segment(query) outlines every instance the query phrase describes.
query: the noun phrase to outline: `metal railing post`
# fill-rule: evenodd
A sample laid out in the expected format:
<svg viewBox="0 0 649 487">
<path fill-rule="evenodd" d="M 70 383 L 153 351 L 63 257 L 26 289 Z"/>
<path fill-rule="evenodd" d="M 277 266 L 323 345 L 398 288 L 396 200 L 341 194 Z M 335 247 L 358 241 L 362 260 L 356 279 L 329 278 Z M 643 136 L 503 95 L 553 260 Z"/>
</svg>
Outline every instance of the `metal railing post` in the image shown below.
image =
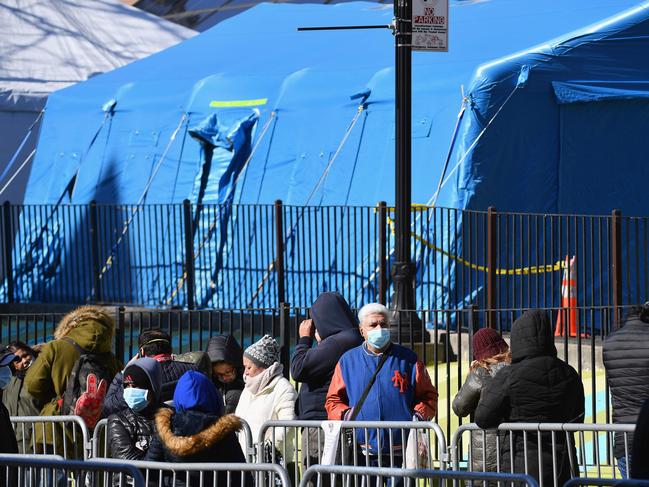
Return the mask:
<svg viewBox="0 0 649 487">
<path fill-rule="evenodd" d="M 191 205 L 189 199 L 184 199 L 183 204 L 184 245 L 185 249 L 184 268 L 184 272 L 186 283 L 187 307 L 190 310 L 195 308 L 195 272 L 194 259 L 195 259 L 193 242 L 194 238 Z"/>
<path fill-rule="evenodd" d="M 274 204 L 275 236 L 276 251 L 274 268 L 275 268 L 277 291 L 277 299 L 281 309 L 286 299 L 285 292 L 284 254 L 284 241 L 283 218 L 283 205 L 281 200 L 276 200 Z"/>
<path fill-rule="evenodd" d="M 497 248 L 497 216 L 495 206 L 489 206 L 487 216 L 487 307 L 487 327 L 496 328 L 496 318 L 497 298 L 496 282 Z"/>
<path fill-rule="evenodd" d="M 280 303 L 279 312 L 280 310 L 280 344 L 281 348 L 280 355 L 280 360 L 284 367 L 283 373 L 286 378 L 289 379 L 290 365 L 290 340 L 291 334 L 290 303 Z"/>
<path fill-rule="evenodd" d="M 2 215 L 3 221 L 4 243 L 4 274 L 7 285 L 7 303 L 14 303 L 14 285 L 12 245 L 12 218 L 11 204 L 9 201 L 5 201 L 3 205 L 3 211 Z"/>
<path fill-rule="evenodd" d="M 125 306 L 120 306 L 117 310 L 117 315 L 115 335 L 115 353 L 118 358 L 121 362 L 124 358 L 125 344 Z"/>
<path fill-rule="evenodd" d="M 388 274 L 387 261 L 387 208 L 385 200 L 378 203 L 378 258 L 379 277 L 378 288 L 378 302 L 385 305 L 387 301 L 387 278 Z"/>
<path fill-rule="evenodd" d="M 92 300 L 96 303 L 102 301 L 101 278 L 101 270 L 99 250 L 99 221 L 97 204 L 95 200 L 92 200 L 89 205 L 90 234 L 91 244 L 91 253 L 93 273 L 93 285 Z"/>
<path fill-rule="evenodd" d="M 622 278 L 621 274 L 622 268 L 622 259 L 621 252 L 622 246 L 621 223 L 621 211 L 617 209 L 612 211 L 611 232 L 611 263 L 613 303 L 614 323 L 616 328 L 620 327 L 619 308 L 622 303 Z"/>
</svg>

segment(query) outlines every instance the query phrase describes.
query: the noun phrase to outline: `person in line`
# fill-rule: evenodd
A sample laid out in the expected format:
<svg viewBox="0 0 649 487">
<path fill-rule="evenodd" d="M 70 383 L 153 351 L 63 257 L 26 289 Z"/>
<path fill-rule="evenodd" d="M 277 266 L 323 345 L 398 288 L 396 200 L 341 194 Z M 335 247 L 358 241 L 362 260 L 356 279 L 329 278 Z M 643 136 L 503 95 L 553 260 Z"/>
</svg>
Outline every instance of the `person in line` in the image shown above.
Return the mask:
<svg viewBox="0 0 649 487">
<path fill-rule="evenodd" d="M 298 395 L 290 383 L 283 375 L 283 366 L 280 362 L 280 348 L 275 339 L 269 335 L 265 335 L 259 340 L 251 345 L 244 351 L 243 358 L 245 387 L 240 397 L 235 414 L 247 422 L 251 429 L 253 438 L 258 438 L 263 423 L 269 420 L 295 420 L 295 403 Z M 276 428 L 274 434 L 269 430 L 266 435 L 266 441 L 271 442 L 274 438 L 274 451 L 270 450 L 266 455 L 265 461 L 273 461 L 278 459 L 277 451 L 287 466 L 292 460 L 295 449 L 291 443 L 292 437 L 289 433 L 286 438 L 284 428 Z M 245 437 L 241 433 L 239 439 L 245 449 Z M 267 443 L 269 449 L 271 444 Z"/>
<path fill-rule="evenodd" d="M 633 308 L 626 317 L 622 327 L 610 334 L 605 340 L 603 346 L 603 361 L 611 396 L 613 424 L 635 424 L 644 401 L 649 399 L 649 303 Z M 634 457 L 626 458 L 627 452 L 631 452 L 633 441 L 633 434 L 624 435 L 616 432 L 614 444 L 614 454 L 621 477 L 626 478 Z"/>
<path fill-rule="evenodd" d="M 584 392 L 581 379 L 573 367 L 558 358 L 549 316 L 542 310 L 529 310 L 515 321 L 512 328 L 510 341 L 512 361 L 511 366 L 502 368 L 484 388 L 475 413 L 475 421 L 481 429 L 493 429 L 503 422 L 526 422 L 559 423 L 584 422 Z M 554 446 L 551 433 L 542 433 L 539 446 L 537 435 L 529 435 L 526 442 L 522 432 L 511 432 L 512 438 L 502 438 L 500 442 L 501 472 L 528 473 L 539 481 L 542 475 L 543 485 L 561 485 L 579 474 L 573 437 L 568 443 L 565 435 L 556 435 Z M 510 439 L 514 450 L 510 452 Z"/>
<path fill-rule="evenodd" d="M 426 421 L 431 420 L 437 412 L 438 392 L 431 382 L 427 369 L 412 350 L 392 342 L 390 336 L 388 308 L 378 303 L 371 303 L 362 307 L 358 314 L 360 322 L 359 330 L 365 342 L 343 354 L 336 366 L 326 398 L 325 406 L 330 420 L 404 421 L 413 421 L 413 416 Z M 405 445 L 403 445 L 401 430 L 393 430 L 391 435 L 389 429 L 369 429 L 366 437 L 364 429 L 355 431 L 359 458 L 364 458 L 367 466 L 380 465 L 402 467 Z M 358 409 L 359 400 L 377 369 L 376 378 L 365 399 Z"/>
<path fill-rule="evenodd" d="M 638 416 L 632 446 L 632 458 L 635 460 L 630 465 L 630 479 L 649 480 L 649 399 L 643 405 Z"/>
<path fill-rule="evenodd" d="M 245 457 L 235 434 L 242 428 L 241 420 L 233 414 L 223 415 L 223 400 L 211 380 L 202 373 L 195 371 L 188 371 L 178 380 L 173 399 L 175 409 L 161 408 L 156 415 L 155 420 L 157 434 L 150 449 L 150 458 L 155 461 L 176 462 L 245 463 Z M 248 475 L 243 476 L 233 472 L 228 480 L 227 472 L 218 472 L 216 480 L 211 473 L 202 474 L 202 485 L 227 485 L 231 487 L 252 486 L 252 478 Z M 198 472 L 190 475 L 189 485 L 198 485 L 201 478 Z M 185 476 L 177 476 L 174 487 L 184 486 Z M 171 485 L 171 478 L 165 477 L 165 485 Z"/>
<path fill-rule="evenodd" d="M 149 357 L 154 359 L 161 364 L 162 376 L 162 388 L 160 392 L 160 402 L 171 401 L 177 381 L 187 370 L 196 370 L 196 365 L 176 360 L 172 354 L 171 336 L 159 328 L 146 330 L 139 335 L 138 342 L 138 352 L 134 358 Z M 103 407 L 102 416 L 107 417 L 128 407 L 124 401 L 122 384 L 123 372 L 116 374 L 107 392 Z"/>
<path fill-rule="evenodd" d="M 341 356 L 348 350 L 361 344 L 363 340 L 358 329 L 358 322 L 345 299 L 338 292 L 325 292 L 320 295 L 313 304 L 310 311 L 311 319 L 304 320 L 299 326 L 299 339 L 291 361 L 291 374 L 294 380 L 300 384 L 296 406 L 298 420 L 326 420 L 325 400 L 336 365 Z M 321 428 L 309 428 L 301 434 L 302 461 L 305 468 L 320 462 L 319 456 L 324 446 L 324 437 Z"/>
<path fill-rule="evenodd" d="M 5 454 L 18 454 L 18 445 L 15 433 L 11 423 L 9 414 L 4 404 L 0 402 L 0 453 Z M 9 384 L 12 378 L 11 364 L 19 360 L 9 348 L 0 345 L 0 390 L 4 391 Z M 16 471 L 2 467 L 0 470 L 0 485 L 14 487 L 17 483 Z M 9 478 L 6 476 L 9 471 Z"/>
<path fill-rule="evenodd" d="M 112 377 L 121 369 L 122 365 L 111 352 L 115 327 L 114 318 L 98 306 L 82 306 L 65 315 L 57 326 L 54 332 L 54 340 L 44 345 L 37 360 L 29 367 L 25 379 L 25 386 L 29 394 L 43 405 L 39 415 L 44 416 L 60 415 L 68 380 L 83 350 L 101 357 L 102 365 Z M 39 453 L 59 454 L 63 453 L 68 455 L 72 452 L 62 452 L 63 440 L 61 429 L 45 428 L 35 428 L 35 442 Z M 70 430 L 66 430 L 68 448 L 77 448 L 76 454 L 80 457 L 83 445 L 79 444 L 75 445 Z M 97 399 L 100 408 L 103 397 L 99 397 L 94 390 L 89 400 Z"/>
<path fill-rule="evenodd" d="M 123 378 L 123 397 L 128 407 L 109 416 L 107 430 L 111 457 L 126 460 L 149 460 L 148 452 L 155 432 L 154 416 L 160 406 L 160 396 L 162 385 L 162 374 L 161 365 L 156 360 L 149 357 L 143 357 L 132 362 L 124 369 Z"/>
<path fill-rule="evenodd" d="M 237 407 L 242 392 L 244 388 L 243 373 L 243 351 L 241 347 L 234 337 L 229 335 L 211 337 L 207 344 L 206 351 L 211 362 L 211 376 L 214 383 L 224 400 L 225 414 L 234 413 Z"/>
<path fill-rule="evenodd" d="M 492 380 L 496 373 L 511 363 L 511 355 L 509 347 L 498 332 L 491 328 L 482 328 L 473 335 L 473 353 L 474 359 L 470 366 L 469 375 L 454 399 L 452 405 L 453 411 L 460 417 L 473 416 L 479 402 L 482 391 Z M 481 432 L 474 432 L 471 436 L 471 463 L 472 471 L 497 471 L 496 438 L 496 433 L 490 430 L 484 437 Z"/>
<path fill-rule="evenodd" d="M 10 367 L 13 369 L 13 376 L 9 384 L 4 390 L 2 394 L 2 402 L 5 405 L 10 416 L 37 416 L 42 408 L 38 401 L 29 394 L 24 386 L 24 381 L 27 371 L 37 356 L 37 353 L 28 345 L 20 341 L 14 341 L 8 345 L 8 350 L 15 354 L 16 359 Z M 18 444 L 18 449 L 21 454 L 25 453 L 29 454 L 33 453 L 32 436 L 32 428 L 22 423 L 15 424 L 16 435 L 20 440 Z"/>
</svg>

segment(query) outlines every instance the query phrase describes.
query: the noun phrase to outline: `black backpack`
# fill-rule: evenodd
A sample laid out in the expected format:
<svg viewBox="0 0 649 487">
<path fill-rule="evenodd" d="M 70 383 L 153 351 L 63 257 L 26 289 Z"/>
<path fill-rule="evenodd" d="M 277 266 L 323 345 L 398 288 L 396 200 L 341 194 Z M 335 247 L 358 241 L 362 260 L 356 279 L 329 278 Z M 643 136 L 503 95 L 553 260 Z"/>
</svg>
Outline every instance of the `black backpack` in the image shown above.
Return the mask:
<svg viewBox="0 0 649 487">
<path fill-rule="evenodd" d="M 109 384 L 114 376 L 108 366 L 112 357 L 111 352 L 101 353 L 96 353 L 85 350 L 69 337 L 61 338 L 71 344 L 79 351 L 80 355 L 74 364 L 63 395 L 61 415 L 77 415 L 81 417 L 91 431 L 100 419 L 104 400 Z"/>
</svg>

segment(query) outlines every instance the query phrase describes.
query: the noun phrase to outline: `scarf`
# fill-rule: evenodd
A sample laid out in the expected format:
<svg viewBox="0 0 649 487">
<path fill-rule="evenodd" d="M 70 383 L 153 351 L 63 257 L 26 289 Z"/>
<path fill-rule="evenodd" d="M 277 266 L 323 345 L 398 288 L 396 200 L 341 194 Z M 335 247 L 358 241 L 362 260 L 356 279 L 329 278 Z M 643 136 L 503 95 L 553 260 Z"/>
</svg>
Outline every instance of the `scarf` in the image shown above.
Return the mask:
<svg viewBox="0 0 649 487">
<path fill-rule="evenodd" d="M 282 374 L 283 370 L 283 364 L 276 362 L 255 377 L 244 376 L 245 388 L 251 392 L 254 395 L 258 394 L 264 388 L 271 383 L 274 378 Z"/>
</svg>

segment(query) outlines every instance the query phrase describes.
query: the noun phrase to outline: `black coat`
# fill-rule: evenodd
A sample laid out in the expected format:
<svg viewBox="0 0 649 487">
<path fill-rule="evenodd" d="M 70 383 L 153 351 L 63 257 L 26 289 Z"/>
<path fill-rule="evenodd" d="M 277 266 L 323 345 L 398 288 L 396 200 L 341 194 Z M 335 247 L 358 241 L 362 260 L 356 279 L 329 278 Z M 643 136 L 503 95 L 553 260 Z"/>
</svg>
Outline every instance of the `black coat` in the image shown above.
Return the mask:
<svg viewBox="0 0 649 487">
<path fill-rule="evenodd" d="M 630 466 L 630 477 L 634 479 L 649 479 L 649 400 L 644 403 L 641 409 L 637 421 L 633 442 Z"/>
<path fill-rule="evenodd" d="M 128 460 L 148 460 L 151 459 L 147 456 L 150 444 L 155 433 L 155 428 L 153 412 L 141 414 L 132 411 L 129 407 L 119 412 L 111 415 L 108 419 L 108 440 L 111 456 L 112 458 Z"/>
<path fill-rule="evenodd" d="M 554 422 L 558 423 L 583 422 L 584 408 L 584 394 L 582 382 L 574 368 L 557 358 L 550 320 L 545 312 L 534 310 L 527 312 L 513 324 L 511 336 L 512 365 L 501 370 L 483 392 L 475 414 L 475 422 L 483 429 L 493 428 L 504 422 Z M 551 433 L 543 433 L 541 439 L 541 463 L 544 486 L 562 485 L 573 476 L 578 476 L 574 438 L 568 446 L 564 433 L 555 435 L 556 445 L 553 459 L 552 438 Z M 538 438 L 536 434 L 528 435 L 526 446 L 522 433 L 513 433 L 513 472 L 525 473 L 525 445 L 527 449 L 528 473 L 539 480 Z M 502 437 L 500 450 L 502 461 L 501 471 L 510 472 L 512 463 L 510 448 L 510 437 Z M 554 483 L 553 461 L 556 459 L 557 483 Z"/>
<path fill-rule="evenodd" d="M 311 316 L 321 341 L 313 348 L 314 339 L 310 337 L 303 337 L 299 339 L 291 361 L 291 374 L 294 380 L 300 383 L 298 398 L 296 405 L 297 419 L 306 420 L 327 420 L 327 414 L 324 406 L 327 394 L 336 365 L 341 356 L 347 351 L 360 345 L 363 341 L 358 329 L 358 324 L 348 305 L 339 293 L 330 292 L 321 294 L 311 308 Z"/>
<path fill-rule="evenodd" d="M 611 334 L 605 341 L 603 347 L 603 360 L 612 401 L 613 415 L 613 423 L 628 423 L 635 424 L 640 410 L 645 400 L 649 399 L 649 324 L 645 323 L 635 316 L 630 316 L 625 322 L 622 328 Z M 616 433 L 614 454 L 616 458 L 625 456 L 624 436 Z M 628 435 L 628 451 L 632 448 L 633 435 Z"/>
<path fill-rule="evenodd" d="M 212 364 L 219 362 L 226 362 L 233 366 L 237 371 L 237 375 L 236 379 L 228 383 L 222 382 L 212 375 L 213 382 L 223 397 L 225 409 L 225 414 L 230 414 L 235 412 L 240 397 L 245 385 L 243 381 L 243 351 L 234 337 L 229 335 L 211 337 L 207 344 L 206 351 Z"/>
<path fill-rule="evenodd" d="M 162 370 L 162 381 L 163 381 L 160 401 L 163 402 L 172 400 L 176 384 L 179 378 L 188 370 L 196 370 L 195 364 L 173 360 L 166 360 L 160 362 Z M 128 408 L 123 398 L 123 373 L 119 372 L 115 376 L 109 387 L 104 400 L 102 411 L 102 417 L 107 417 Z"/>
<path fill-rule="evenodd" d="M 157 435 L 151 447 L 150 456 L 152 460 L 177 463 L 245 463 L 246 461 L 235 433 L 241 429 L 241 420 L 233 414 L 218 417 L 206 414 L 199 411 L 173 412 L 169 409 L 160 409 L 156 415 L 156 422 Z M 246 473 L 243 483 L 240 474 L 232 473 L 229 486 L 234 487 L 252 486 L 252 477 Z M 227 472 L 219 472 L 217 476 L 217 485 L 227 485 Z M 206 473 L 204 477 L 204 485 L 212 485 L 214 480 L 212 475 Z M 198 482 L 199 474 L 197 473 L 190 477 Z M 184 475 L 176 480 L 184 481 Z M 176 486 L 182 485 L 177 482 Z"/>
<path fill-rule="evenodd" d="M 18 454 L 18 447 L 16 437 L 11 423 L 9 414 L 4 404 L 0 403 L 0 453 L 7 454 Z M 8 469 L 5 467 L 0 467 L 0 485 L 5 486 L 11 486 L 16 485 L 16 475 L 17 473 L 15 469 Z M 8 480 L 7 478 L 7 470 L 10 472 Z"/>
</svg>

